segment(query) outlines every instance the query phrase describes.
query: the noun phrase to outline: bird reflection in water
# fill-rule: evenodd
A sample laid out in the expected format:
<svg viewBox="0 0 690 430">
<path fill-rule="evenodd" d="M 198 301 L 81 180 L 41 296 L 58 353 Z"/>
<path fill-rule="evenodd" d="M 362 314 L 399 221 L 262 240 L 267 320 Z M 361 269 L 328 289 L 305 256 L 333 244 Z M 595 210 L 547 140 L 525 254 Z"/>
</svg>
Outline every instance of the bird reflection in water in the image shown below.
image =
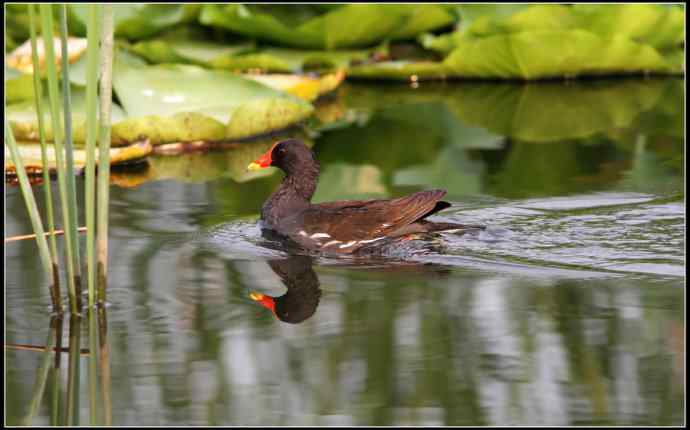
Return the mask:
<svg viewBox="0 0 690 430">
<path fill-rule="evenodd" d="M 277 318 L 284 322 L 295 324 L 300 323 L 311 317 L 315 312 L 320 300 L 322 292 L 319 286 L 319 280 L 312 267 L 313 261 L 312 257 L 299 255 L 280 260 L 273 260 L 268 262 L 269 266 L 281 279 L 283 283 L 287 288 L 287 292 L 283 296 L 273 297 L 256 292 L 249 293 L 251 298 L 272 311 Z"/>
<path fill-rule="evenodd" d="M 274 297 L 257 292 L 250 292 L 249 297 L 271 311 L 281 321 L 294 324 L 302 323 L 314 315 L 321 299 L 322 292 L 317 274 L 313 271 L 314 257 L 302 255 L 293 255 L 284 259 L 268 261 L 269 266 L 276 273 L 287 288 L 287 292 L 282 296 Z M 446 278 L 451 272 L 450 268 L 440 265 L 406 261 L 381 261 L 369 260 L 360 264 L 352 263 L 339 266 L 348 270 L 367 271 L 371 273 L 378 273 L 386 279 L 395 281 L 397 276 L 401 280 L 409 281 L 416 279 L 427 281 L 434 278 Z"/>
</svg>

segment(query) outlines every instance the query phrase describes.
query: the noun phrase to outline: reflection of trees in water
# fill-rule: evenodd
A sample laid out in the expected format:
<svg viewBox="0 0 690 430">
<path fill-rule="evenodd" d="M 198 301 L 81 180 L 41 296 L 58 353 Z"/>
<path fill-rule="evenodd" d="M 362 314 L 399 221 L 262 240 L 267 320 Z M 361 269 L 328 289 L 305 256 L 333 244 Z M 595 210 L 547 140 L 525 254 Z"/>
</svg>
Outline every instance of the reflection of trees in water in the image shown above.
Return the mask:
<svg viewBox="0 0 690 430">
<path fill-rule="evenodd" d="M 386 263 L 378 271 L 370 267 L 314 266 L 308 257 L 270 261 L 227 261 L 190 243 L 171 247 L 163 240 L 142 234 L 138 237 L 112 237 L 113 259 L 119 261 L 109 291 L 114 424 L 316 424 L 566 424 L 679 422 L 673 411 L 682 410 L 683 383 L 671 376 L 668 326 L 682 320 L 683 308 L 677 291 L 636 279 L 634 286 L 617 281 L 539 281 L 423 265 L 398 266 Z M 298 325 L 284 324 L 249 299 L 247 294 L 261 284 L 279 297 L 291 289 L 285 279 L 315 280 L 321 292 L 316 311 Z M 8 383 L 8 391 L 18 392 L 15 378 Z"/>
</svg>

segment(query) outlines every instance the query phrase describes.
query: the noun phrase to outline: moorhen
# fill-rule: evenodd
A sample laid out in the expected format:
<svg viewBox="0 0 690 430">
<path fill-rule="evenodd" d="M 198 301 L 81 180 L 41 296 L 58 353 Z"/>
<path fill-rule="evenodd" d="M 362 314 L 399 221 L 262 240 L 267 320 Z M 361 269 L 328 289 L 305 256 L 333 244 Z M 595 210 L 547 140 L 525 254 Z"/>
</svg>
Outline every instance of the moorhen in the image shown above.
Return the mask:
<svg viewBox="0 0 690 430">
<path fill-rule="evenodd" d="M 302 141 L 295 139 L 288 139 L 275 143 L 264 155 L 247 166 L 250 171 L 274 166 L 280 168 L 286 174 L 280 186 L 263 205 L 261 213 L 262 229 L 284 238 L 289 238 L 302 248 L 327 254 L 362 254 L 379 245 L 416 237 L 417 233 L 427 233 L 484 227 L 441 222 L 430 222 L 426 218 L 450 206 L 450 202 L 440 201 L 447 191 L 438 189 L 418 192 L 407 196 L 393 199 L 351 200 L 312 204 L 311 199 L 315 191 L 319 174 L 319 164 L 313 152 Z"/>
</svg>

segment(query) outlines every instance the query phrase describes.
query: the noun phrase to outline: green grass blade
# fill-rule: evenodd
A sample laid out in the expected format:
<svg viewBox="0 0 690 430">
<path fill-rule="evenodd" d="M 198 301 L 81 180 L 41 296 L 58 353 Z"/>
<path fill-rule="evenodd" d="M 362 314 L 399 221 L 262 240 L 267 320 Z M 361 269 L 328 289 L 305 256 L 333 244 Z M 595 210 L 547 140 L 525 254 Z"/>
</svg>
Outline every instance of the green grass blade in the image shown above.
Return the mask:
<svg viewBox="0 0 690 430">
<path fill-rule="evenodd" d="M 48 82 L 48 90 L 52 123 L 54 134 L 55 155 L 58 178 L 58 186 L 62 210 L 63 223 L 67 232 L 70 221 L 65 174 L 74 174 L 74 172 L 66 172 L 63 158 L 64 150 L 62 139 L 62 130 L 60 123 L 59 91 L 55 61 L 52 8 L 50 4 L 39 4 L 45 53 L 46 74 Z M 70 234 L 65 234 L 65 240 L 66 244 L 65 248 L 68 279 L 68 290 L 70 301 L 70 308 L 73 313 L 77 313 L 79 308 L 78 297 L 76 293 L 72 238 Z"/>
<path fill-rule="evenodd" d="M 76 194 L 72 127 L 71 98 L 69 74 L 69 65 L 67 15 L 67 4 L 63 4 L 59 6 L 60 30 L 60 35 L 62 50 L 62 85 L 64 130 L 66 170 L 68 173 L 66 176 L 66 182 L 68 201 L 69 219 L 69 223 L 66 227 L 66 233 L 71 236 L 72 254 L 74 270 L 76 293 L 78 301 L 81 297 L 81 269 L 79 245 L 79 239 L 77 231 L 78 227 L 78 216 Z"/>
<path fill-rule="evenodd" d="M 113 44 L 114 22 L 112 5 L 103 5 L 104 10 L 101 33 L 100 92 L 100 119 L 99 150 L 97 220 L 97 249 L 98 261 L 97 270 L 99 290 L 99 302 L 105 304 L 105 293 L 107 284 L 108 230 L 108 212 L 109 190 L 110 160 L 111 118 L 112 88 Z"/>
<path fill-rule="evenodd" d="M 55 333 L 53 330 L 49 330 L 49 334 L 46 343 L 46 347 L 41 359 L 41 364 L 38 370 L 31 400 L 27 414 L 24 419 L 24 425 L 30 426 L 43 398 L 46 384 L 51 366 L 51 359 L 53 355 L 53 351 L 55 340 Z"/>
<path fill-rule="evenodd" d="M 88 311 L 88 336 L 89 350 L 90 352 L 88 361 L 89 391 L 90 419 L 90 426 L 97 426 L 97 419 L 98 415 L 97 411 L 98 403 L 98 380 L 97 367 L 98 363 L 97 322 L 95 310 L 95 306 L 89 306 Z"/>
<path fill-rule="evenodd" d="M 97 132 L 97 103 L 98 65 L 99 43 L 98 37 L 100 26 L 101 5 L 89 5 L 87 28 L 88 43 L 87 48 L 87 87 L 86 92 L 87 104 L 86 108 L 87 118 L 86 153 L 85 188 L 85 204 L 87 235 L 86 245 L 87 259 L 87 279 L 89 303 L 90 308 L 95 304 L 95 185 L 95 156 Z"/>
<path fill-rule="evenodd" d="M 66 404 L 65 425 L 72 426 L 79 426 L 79 403 L 80 371 L 81 327 L 81 317 L 77 314 L 70 315 L 69 338 L 69 350 L 68 371 L 67 400 Z"/>
<path fill-rule="evenodd" d="M 105 307 L 98 307 L 99 351 L 99 361 L 102 381 L 101 388 L 103 402 L 104 426 L 112 426 L 112 393 L 111 372 L 109 356 L 110 350 L 108 340 L 108 327 Z"/>
<path fill-rule="evenodd" d="M 36 13 L 34 4 L 28 4 L 30 35 L 32 53 L 34 96 L 36 104 L 43 171 L 43 185 L 46 204 L 48 229 L 50 233 L 49 237 L 53 275 L 52 281 L 53 285 L 52 291 L 53 303 L 56 303 L 59 311 L 62 310 L 58 264 L 58 258 L 56 237 L 54 234 L 55 228 L 52 189 L 48 165 L 46 139 L 43 109 L 43 93 L 40 75 L 40 63 L 38 58 L 36 24 Z"/>
<path fill-rule="evenodd" d="M 61 367 L 60 363 L 62 354 L 57 352 L 54 356 L 54 363 L 51 372 L 52 386 L 53 390 L 51 394 L 52 398 L 51 409 L 50 425 L 56 427 L 61 424 L 60 407 L 61 381 Z M 61 315 L 53 321 L 54 325 L 51 323 L 51 329 L 54 329 L 56 341 L 56 351 L 61 351 L 62 347 L 63 319 Z"/>
<path fill-rule="evenodd" d="M 42 222 L 30 184 L 15 140 L 10 126 L 7 117 L 5 117 L 5 143 L 9 149 L 11 158 L 15 166 L 17 175 L 22 193 L 36 238 L 41 262 L 46 273 L 46 278 L 50 284 L 53 277 L 52 264 Z M 54 309 L 57 303 L 53 302 Z"/>
</svg>

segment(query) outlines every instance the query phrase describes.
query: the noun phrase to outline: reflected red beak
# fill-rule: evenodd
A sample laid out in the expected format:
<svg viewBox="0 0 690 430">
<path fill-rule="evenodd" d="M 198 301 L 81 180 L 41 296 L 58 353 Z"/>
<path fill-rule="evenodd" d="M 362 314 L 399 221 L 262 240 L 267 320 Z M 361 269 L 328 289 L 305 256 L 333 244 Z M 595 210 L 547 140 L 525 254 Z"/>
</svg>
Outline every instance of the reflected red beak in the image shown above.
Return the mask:
<svg viewBox="0 0 690 430">
<path fill-rule="evenodd" d="M 260 293 L 252 292 L 249 297 L 258 302 L 263 306 L 268 309 L 270 309 L 275 315 L 275 303 L 273 297 L 265 295 Z"/>
</svg>

